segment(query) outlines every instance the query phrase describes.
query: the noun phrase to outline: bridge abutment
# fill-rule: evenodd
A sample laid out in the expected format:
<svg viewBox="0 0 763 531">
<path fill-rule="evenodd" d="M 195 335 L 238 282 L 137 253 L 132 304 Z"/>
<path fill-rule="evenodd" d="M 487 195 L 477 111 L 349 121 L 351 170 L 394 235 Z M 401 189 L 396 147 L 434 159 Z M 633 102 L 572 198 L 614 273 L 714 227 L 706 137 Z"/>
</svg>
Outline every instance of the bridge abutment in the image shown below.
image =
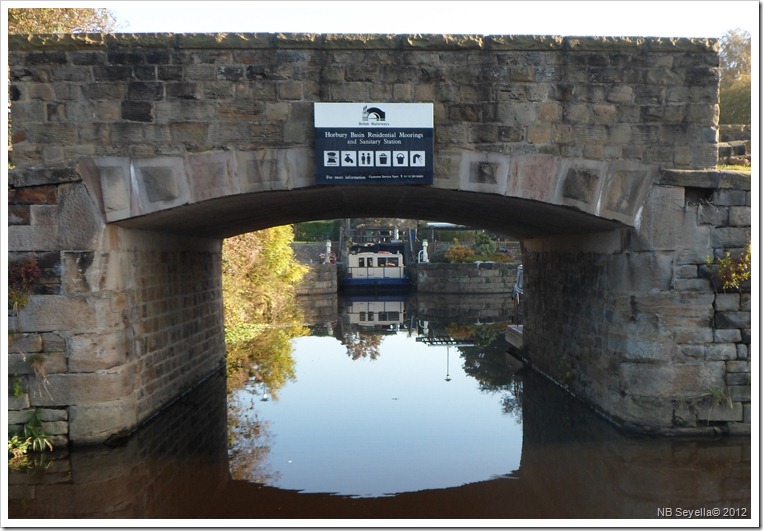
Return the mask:
<svg viewBox="0 0 763 531">
<path fill-rule="evenodd" d="M 716 172 L 664 172 L 647 199 L 639 227 L 574 238 L 545 238 L 524 241 L 526 307 L 524 344 L 527 361 L 619 424 L 634 430 L 657 433 L 688 433 L 720 426 L 734 433 L 749 433 L 751 398 L 749 353 L 751 332 L 749 287 L 738 290 L 723 290 L 710 263 L 730 249 L 738 256 L 750 242 L 750 185 L 741 174 Z"/>
<path fill-rule="evenodd" d="M 30 213 L 29 223 L 11 234 L 10 283 L 18 287 L 27 282 L 26 292 L 10 314 L 8 368 L 13 380 L 9 420 L 12 429 L 18 429 L 38 411 L 44 429 L 57 445 L 71 443 L 98 443 L 130 431 L 225 363 L 221 275 L 221 240 L 124 229 L 104 223 L 86 186 L 80 182 L 57 185 L 53 183 L 17 189 Z M 64 223 L 50 223 L 54 211 Z M 75 231 L 59 234 L 71 226 Z"/>
</svg>

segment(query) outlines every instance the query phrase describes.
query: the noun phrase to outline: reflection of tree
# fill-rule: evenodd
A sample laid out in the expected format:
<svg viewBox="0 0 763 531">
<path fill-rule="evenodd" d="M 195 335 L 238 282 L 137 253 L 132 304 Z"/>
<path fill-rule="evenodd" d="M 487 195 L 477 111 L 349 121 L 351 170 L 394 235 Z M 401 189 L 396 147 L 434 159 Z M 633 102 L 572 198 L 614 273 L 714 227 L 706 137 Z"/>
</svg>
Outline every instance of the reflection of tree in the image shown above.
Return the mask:
<svg viewBox="0 0 763 531">
<path fill-rule="evenodd" d="M 268 393 L 277 399 L 278 392 L 285 383 L 293 379 L 295 375 L 295 362 L 292 355 L 293 348 L 291 342 L 293 338 L 307 335 L 308 331 L 305 327 L 295 324 L 289 326 L 269 326 L 260 328 L 258 332 L 247 340 L 228 345 L 227 366 L 228 388 L 229 392 L 242 387 L 247 380 L 253 380 L 264 385 Z"/>
<path fill-rule="evenodd" d="M 222 271 L 225 323 L 226 327 L 229 443 L 230 465 L 234 478 L 260 481 L 273 475 L 262 467 L 269 450 L 271 437 L 266 425 L 256 419 L 252 394 L 243 389 L 248 383 L 258 390 L 257 396 L 267 393 L 276 399 L 283 384 L 295 378 L 295 362 L 293 357 L 291 340 L 296 337 L 307 335 L 310 331 L 301 325 L 304 319 L 296 302 L 295 287 L 307 269 L 294 260 L 290 244 L 293 239 L 293 230 L 289 225 L 246 234 L 225 240 L 223 247 Z M 247 397 L 250 402 L 247 412 L 240 402 Z"/>
<path fill-rule="evenodd" d="M 523 381 L 521 377 L 521 371 L 513 375 L 509 393 L 503 395 L 501 401 L 503 412 L 516 418 L 518 423 L 522 422 L 523 388 Z"/>
<path fill-rule="evenodd" d="M 233 479 L 264 483 L 268 480 L 277 479 L 277 474 L 268 469 L 265 464 L 272 442 L 272 436 L 267 422 L 256 421 L 242 422 L 246 415 L 253 415 L 255 407 L 252 394 L 244 394 L 238 393 L 230 397 L 228 408 L 228 425 L 229 465 Z M 244 396 L 249 398 L 249 404 L 242 403 Z"/>
<path fill-rule="evenodd" d="M 468 324 L 450 323 L 444 327 L 446 331 L 451 338 L 459 340 L 469 341 L 481 346 L 488 346 L 494 342 L 506 327 L 506 323 L 478 324 Z"/>
<path fill-rule="evenodd" d="M 347 350 L 347 354 L 351 359 L 356 360 L 363 358 L 368 358 L 372 360 L 377 359 L 380 353 L 379 350 L 383 337 L 382 335 L 364 333 L 357 330 L 353 330 L 345 334 L 341 340 L 342 344 L 346 346 Z"/>
<path fill-rule="evenodd" d="M 471 340 L 477 345 L 472 347 L 459 347 L 465 373 L 478 381 L 479 389 L 486 393 L 501 394 L 501 404 L 503 412 L 516 418 L 519 423 L 522 419 L 522 386 L 521 373 L 510 369 L 506 361 L 506 343 L 500 340 L 500 329 L 498 325 L 471 325 Z"/>
</svg>

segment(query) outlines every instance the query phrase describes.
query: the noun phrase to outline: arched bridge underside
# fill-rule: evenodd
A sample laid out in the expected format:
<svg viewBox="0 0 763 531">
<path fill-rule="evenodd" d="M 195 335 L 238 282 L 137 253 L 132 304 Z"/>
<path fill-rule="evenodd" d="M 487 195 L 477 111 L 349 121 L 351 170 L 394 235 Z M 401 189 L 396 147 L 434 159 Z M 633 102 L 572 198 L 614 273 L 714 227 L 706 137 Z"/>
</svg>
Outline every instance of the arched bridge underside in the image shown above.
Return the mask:
<svg viewBox="0 0 763 531">
<path fill-rule="evenodd" d="M 197 236 L 225 237 L 275 225 L 328 218 L 380 216 L 420 219 L 445 219 L 501 231 L 522 238 L 549 235 L 591 233 L 634 225 L 642 211 L 647 193 L 655 178 L 656 167 L 619 161 L 614 163 L 564 159 L 546 155 L 503 156 L 494 154 L 484 155 L 468 151 L 440 154 L 450 165 L 443 163 L 432 186 L 351 185 L 316 186 L 314 157 L 308 149 L 293 149 L 240 154 L 218 153 L 138 160 L 107 158 L 84 162 L 80 170 L 91 174 L 91 180 L 102 192 L 104 200 L 102 210 L 107 218 L 122 227 L 183 233 Z M 496 171 L 491 179 L 482 178 L 479 169 L 487 163 Z M 162 175 L 162 181 L 157 183 L 156 174 Z M 262 180 L 266 171 L 271 180 Z"/>
<path fill-rule="evenodd" d="M 57 444 L 100 442 L 129 431 L 225 363 L 221 275 L 221 243 L 223 237 L 285 223 L 370 215 L 452 221 L 492 229 L 521 238 L 526 276 L 525 355 L 529 363 L 621 425 L 654 433 L 696 433 L 719 428 L 738 433 L 750 430 L 750 290 L 720 293 L 707 259 L 741 251 L 751 239 L 750 174 L 712 171 L 717 161 L 717 42 L 709 40 L 467 36 L 335 35 L 89 35 L 10 38 L 13 164 L 10 174 L 8 239 L 11 288 L 22 295 L 12 313 L 8 376 L 22 383 L 23 391 L 9 400 L 9 424 L 17 429 L 37 410 Z M 314 104 L 321 102 L 432 102 L 434 118 L 433 183 L 419 185 L 318 185 L 315 173 Z"/>
</svg>

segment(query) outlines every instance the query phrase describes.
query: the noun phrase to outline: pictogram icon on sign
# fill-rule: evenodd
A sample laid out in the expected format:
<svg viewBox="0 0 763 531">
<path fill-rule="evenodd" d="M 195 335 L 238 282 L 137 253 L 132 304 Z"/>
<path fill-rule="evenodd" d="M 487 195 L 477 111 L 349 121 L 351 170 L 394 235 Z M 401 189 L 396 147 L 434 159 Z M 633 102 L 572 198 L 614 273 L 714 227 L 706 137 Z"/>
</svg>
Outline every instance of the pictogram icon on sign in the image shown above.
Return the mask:
<svg viewBox="0 0 763 531">
<path fill-rule="evenodd" d="M 336 151 L 324 151 L 324 166 L 339 166 L 339 153 Z"/>
<path fill-rule="evenodd" d="M 354 151 L 341 151 L 341 166 L 348 166 L 352 167 L 357 166 L 357 153 Z"/>
<path fill-rule="evenodd" d="M 424 167 L 426 164 L 426 160 L 425 151 L 410 151 L 410 167 Z"/>
<path fill-rule="evenodd" d="M 399 167 L 408 166 L 408 151 L 394 151 L 393 154 L 393 166 Z"/>
<path fill-rule="evenodd" d="M 376 166 L 379 167 L 391 166 L 391 155 L 389 151 L 377 151 L 376 154 Z"/>
</svg>

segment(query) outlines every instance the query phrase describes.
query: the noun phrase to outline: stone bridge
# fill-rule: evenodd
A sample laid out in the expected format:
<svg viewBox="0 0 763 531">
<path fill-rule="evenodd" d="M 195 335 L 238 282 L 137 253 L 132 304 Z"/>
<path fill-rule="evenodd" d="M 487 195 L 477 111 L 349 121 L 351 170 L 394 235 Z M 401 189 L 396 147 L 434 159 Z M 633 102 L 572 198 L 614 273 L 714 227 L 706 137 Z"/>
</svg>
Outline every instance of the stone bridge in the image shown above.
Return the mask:
<svg viewBox="0 0 763 531">
<path fill-rule="evenodd" d="M 526 360 L 619 424 L 652 433 L 695 433 L 710 425 L 742 433 L 750 427 L 750 293 L 719 293 L 707 259 L 742 250 L 751 239 L 750 174 L 716 171 L 718 129 L 718 44 L 715 40 L 417 35 L 218 34 L 212 35 L 126 34 L 10 37 L 9 43 L 12 153 L 9 186 L 9 271 L 11 300 L 9 354 L 9 425 L 19 427 L 37 410 L 57 444 L 99 442 L 128 433 L 225 362 L 221 278 L 221 239 L 244 232 L 307 220 L 373 216 L 444 220 L 492 229 L 521 238 L 526 275 Z M 428 102 L 434 109 L 434 181 L 432 185 L 316 185 L 313 112 L 315 102 Z"/>
</svg>

